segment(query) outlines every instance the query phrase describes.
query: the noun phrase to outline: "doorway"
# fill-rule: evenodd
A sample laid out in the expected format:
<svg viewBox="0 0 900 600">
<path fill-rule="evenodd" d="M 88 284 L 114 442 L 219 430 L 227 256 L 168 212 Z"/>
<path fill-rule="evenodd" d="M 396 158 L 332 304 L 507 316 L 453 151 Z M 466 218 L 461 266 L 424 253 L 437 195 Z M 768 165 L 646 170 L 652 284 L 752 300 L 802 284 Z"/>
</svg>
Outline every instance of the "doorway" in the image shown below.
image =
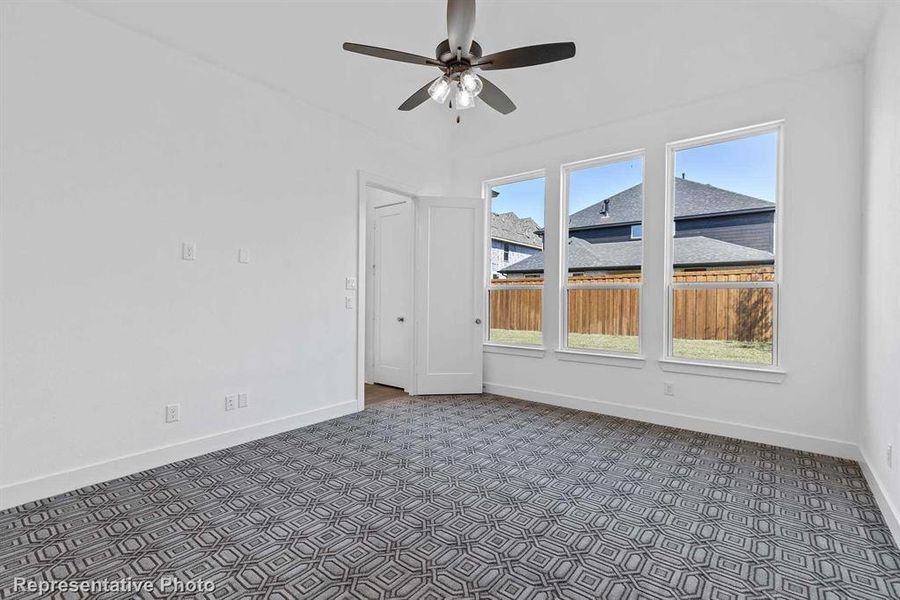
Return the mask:
<svg viewBox="0 0 900 600">
<path fill-rule="evenodd" d="M 367 293 L 366 312 L 367 337 L 366 360 L 366 379 L 368 383 L 387 385 L 409 391 L 412 377 L 413 343 L 413 289 L 414 245 L 413 197 L 378 187 L 367 187 L 367 217 L 366 286 Z"/>
<path fill-rule="evenodd" d="M 484 203 L 482 198 L 456 198 L 425 196 L 361 171 L 359 175 L 359 234 L 358 257 L 359 309 L 357 313 L 357 400 L 360 411 L 365 408 L 366 384 L 388 385 L 412 395 L 427 394 L 482 393 L 482 341 L 484 300 L 482 287 L 484 262 Z"/>
</svg>

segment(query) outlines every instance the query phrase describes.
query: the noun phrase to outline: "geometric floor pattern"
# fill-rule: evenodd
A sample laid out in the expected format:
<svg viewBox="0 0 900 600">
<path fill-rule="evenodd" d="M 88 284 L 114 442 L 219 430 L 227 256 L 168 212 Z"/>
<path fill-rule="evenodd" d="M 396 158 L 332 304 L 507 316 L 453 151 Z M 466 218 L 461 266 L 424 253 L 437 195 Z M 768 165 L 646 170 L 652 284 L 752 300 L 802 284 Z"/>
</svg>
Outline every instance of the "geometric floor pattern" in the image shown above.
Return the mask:
<svg viewBox="0 0 900 600">
<path fill-rule="evenodd" d="M 807 600 L 900 598 L 900 558 L 857 462 L 489 395 L 404 398 L 376 404 L 365 411 L 0 512 L 0 594 L 4 598 L 39 598 L 48 594 L 11 590 L 15 576 L 31 580 L 204 580 L 216 588 L 196 593 L 163 591 L 68 593 L 57 597 L 123 598 L 128 597 L 438 599 L 790 599 Z"/>
</svg>

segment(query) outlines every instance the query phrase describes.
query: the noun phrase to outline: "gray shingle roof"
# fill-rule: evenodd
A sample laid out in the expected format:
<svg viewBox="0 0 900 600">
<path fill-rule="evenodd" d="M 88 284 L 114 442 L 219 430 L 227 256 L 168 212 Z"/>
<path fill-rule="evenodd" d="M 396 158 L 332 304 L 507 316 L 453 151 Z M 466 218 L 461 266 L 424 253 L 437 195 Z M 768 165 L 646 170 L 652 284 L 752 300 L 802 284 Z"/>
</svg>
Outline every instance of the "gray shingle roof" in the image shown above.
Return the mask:
<svg viewBox="0 0 900 600">
<path fill-rule="evenodd" d="M 678 177 L 675 181 L 674 209 L 675 219 L 703 215 L 742 211 L 774 209 L 775 203 L 685 179 Z M 569 216 L 569 228 L 595 227 L 638 222 L 642 220 L 641 210 L 642 202 L 642 184 L 638 184 L 608 198 L 608 216 L 602 216 L 603 200 Z"/>
<path fill-rule="evenodd" d="M 542 238 L 535 233 L 540 227 L 531 217 L 519 218 L 514 212 L 498 213 L 491 212 L 491 238 L 523 245 L 540 249 L 543 245 Z"/>
<path fill-rule="evenodd" d="M 703 266 L 719 266 L 745 264 L 766 264 L 774 262 L 774 255 L 768 252 L 702 236 L 674 238 L 674 259 L 676 267 Z M 569 270 L 617 270 L 638 268 L 641 263 L 641 241 L 633 241 L 592 244 L 580 238 L 569 238 Z M 543 272 L 544 260 L 543 252 L 539 252 L 500 271 L 509 274 Z"/>
</svg>

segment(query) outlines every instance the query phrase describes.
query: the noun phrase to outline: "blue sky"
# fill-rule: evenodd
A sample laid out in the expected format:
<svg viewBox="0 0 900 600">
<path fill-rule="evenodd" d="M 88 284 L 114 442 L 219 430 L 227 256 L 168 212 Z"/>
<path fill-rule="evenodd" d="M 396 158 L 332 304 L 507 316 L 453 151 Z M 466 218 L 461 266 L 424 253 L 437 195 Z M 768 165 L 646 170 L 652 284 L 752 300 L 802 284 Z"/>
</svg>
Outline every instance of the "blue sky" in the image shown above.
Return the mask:
<svg viewBox="0 0 900 600">
<path fill-rule="evenodd" d="M 544 177 L 522 181 L 493 187 L 493 189 L 501 194 L 492 200 L 492 211 L 497 213 L 514 212 L 520 217 L 532 217 L 542 228 L 544 223 L 544 188 L 545 182 Z"/>
<path fill-rule="evenodd" d="M 777 133 L 767 134 L 683 150 L 675 154 L 675 174 L 679 177 L 684 173 L 688 179 L 771 201 L 775 201 L 777 146 Z M 641 179 L 641 158 L 577 170 L 571 174 L 570 189 L 570 214 L 639 183 Z M 494 212 L 514 212 L 521 217 L 530 216 L 543 227 L 544 178 L 539 178 L 495 187 L 501 195 L 493 200 L 492 208 Z"/>
<path fill-rule="evenodd" d="M 774 202 L 776 185 L 777 133 L 776 132 L 676 152 L 675 169 L 676 176 L 680 177 L 682 172 L 686 173 L 686 178 L 736 192 Z"/>
</svg>

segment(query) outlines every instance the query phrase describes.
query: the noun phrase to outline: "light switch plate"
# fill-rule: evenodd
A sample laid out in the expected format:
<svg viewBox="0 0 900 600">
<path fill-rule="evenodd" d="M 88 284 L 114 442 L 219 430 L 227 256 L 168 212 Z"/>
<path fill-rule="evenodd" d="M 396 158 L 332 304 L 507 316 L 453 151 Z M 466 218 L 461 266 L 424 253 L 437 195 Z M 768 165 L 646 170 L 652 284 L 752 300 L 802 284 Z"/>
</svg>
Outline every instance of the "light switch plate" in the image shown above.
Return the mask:
<svg viewBox="0 0 900 600">
<path fill-rule="evenodd" d="M 348 290 L 356 290 L 357 288 L 357 281 L 355 277 L 347 277 L 345 281 L 345 289 Z"/>
<path fill-rule="evenodd" d="M 248 395 L 245 393 L 240 393 L 242 394 L 238 394 L 238 408 L 246 408 L 248 405 Z"/>
<path fill-rule="evenodd" d="M 191 261 L 196 260 L 196 244 L 192 242 L 183 242 L 182 247 L 182 259 L 187 261 Z"/>
<path fill-rule="evenodd" d="M 354 298 L 351 296 L 346 296 L 345 299 L 345 308 L 349 310 L 349 309 L 353 309 L 355 305 Z"/>
<path fill-rule="evenodd" d="M 243 248 L 238 249 L 238 262 L 242 264 L 250 264 L 250 254 L 249 249 Z"/>
</svg>

